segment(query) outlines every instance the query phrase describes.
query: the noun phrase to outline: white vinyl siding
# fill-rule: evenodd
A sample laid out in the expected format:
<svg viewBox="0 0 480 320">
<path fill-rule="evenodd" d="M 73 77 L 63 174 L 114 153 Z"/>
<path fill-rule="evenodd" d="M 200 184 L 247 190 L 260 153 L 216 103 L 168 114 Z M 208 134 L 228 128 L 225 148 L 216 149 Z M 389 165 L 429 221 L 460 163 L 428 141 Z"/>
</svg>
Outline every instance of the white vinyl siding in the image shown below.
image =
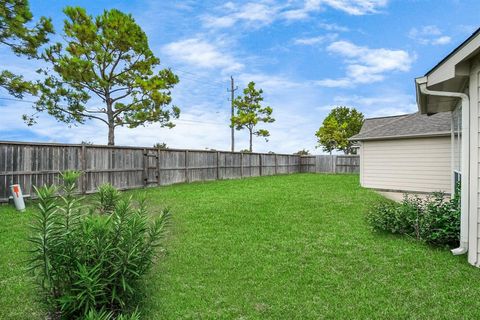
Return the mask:
<svg viewBox="0 0 480 320">
<path fill-rule="evenodd" d="M 363 141 L 361 148 L 361 182 L 363 187 L 378 189 L 412 192 L 432 192 L 436 191 L 451 192 L 451 143 L 450 137 L 432 137 L 428 138 L 420 138 L 374 141 Z"/>
</svg>

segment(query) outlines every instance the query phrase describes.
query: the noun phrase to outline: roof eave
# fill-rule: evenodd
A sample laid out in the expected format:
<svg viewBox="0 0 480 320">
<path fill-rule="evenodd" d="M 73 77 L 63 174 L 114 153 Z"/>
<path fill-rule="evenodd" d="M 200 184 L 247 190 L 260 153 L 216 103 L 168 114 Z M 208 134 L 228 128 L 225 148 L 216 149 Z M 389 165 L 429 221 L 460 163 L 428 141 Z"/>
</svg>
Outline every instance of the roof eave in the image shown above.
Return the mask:
<svg viewBox="0 0 480 320">
<path fill-rule="evenodd" d="M 416 138 L 420 138 L 441 137 L 447 137 L 451 135 L 451 131 L 445 131 L 443 132 L 427 133 L 417 134 L 399 135 L 393 136 L 371 137 L 365 137 L 355 138 L 355 136 L 352 137 L 347 140 L 351 141 L 368 141 L 389 140 L 405 139 Z"/>
<path fill-rule="evenodd" d="M 423 84 L 430 90 L 434 91 L 455 92 L 462 92 L 468 80 L 470 71 L 469 62 L 471 58 L 480 54 L 480 29 L 478 29 L 465 41 L 442 60 L 423 77 L 415 78 L 416 86 L 416 91 L 418 110 L 423 114 L 427 114 L 452 111 L 458 103 L 458 99 L 447 98 L 438 96 L 431 96 L 423 94 L 420 89 L 420 85 Z"/>
</svg>

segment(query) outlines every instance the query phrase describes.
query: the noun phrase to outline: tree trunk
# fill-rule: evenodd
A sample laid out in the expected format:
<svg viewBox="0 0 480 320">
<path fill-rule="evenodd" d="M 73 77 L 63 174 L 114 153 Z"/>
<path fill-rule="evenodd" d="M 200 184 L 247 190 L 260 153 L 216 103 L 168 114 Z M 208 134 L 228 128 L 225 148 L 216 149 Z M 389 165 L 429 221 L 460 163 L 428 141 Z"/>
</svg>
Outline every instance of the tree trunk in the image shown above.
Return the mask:
<svg viewBox="0 0 480 320">
<path fill-rule="evenodd" d="M 113 125 L 109 125 L 108 136 L 108 145 L 110 146 L 114 146 L 115 144 L 115 138 L 114 129 L 115 129 Z"/>
<path fill-rule="evenodd" d="M 115 133 L 114 135 L 115 126 L 113 113 L 112 100 L 109 95 L 108 93 L 106 96 L 107 111 L 108 129 L 108 145 L 110 146 L 114 146 L 115 144 Z"/>
<path fill-rule="evenodd" d="M 252 144 L 253 134 L 251 129 L 249 133 L 250 133 L 249 139 L 250 137 L 249 142 L 249 151 L 252 152 L 253 152 L 253 142 Z"/>
</svg>

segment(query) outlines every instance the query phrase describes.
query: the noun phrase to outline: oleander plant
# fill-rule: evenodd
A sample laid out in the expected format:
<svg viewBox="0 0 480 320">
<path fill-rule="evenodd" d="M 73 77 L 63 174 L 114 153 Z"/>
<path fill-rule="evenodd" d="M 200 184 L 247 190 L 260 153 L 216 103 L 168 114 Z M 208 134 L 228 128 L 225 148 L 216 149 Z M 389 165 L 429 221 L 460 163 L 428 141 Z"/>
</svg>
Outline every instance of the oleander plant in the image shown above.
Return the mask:
<svg viewBox="0 0 480 320">
<path fill-rule="evenodd" d="M 149 270 L 155 260 L 169 221 L 170 213 L 165 209 L 153 218 L 148 212 L 145 199 L 135 203 L 131 198 L 121 197 L 119 192 L 111 186 L 102 186 L 108 193 L 108 205 L 104 207 L 100 201 L 94 201 L 92 206 L 87 206 L 84 198 L 76 194 L 79 172 L 69 171 L 61 175 L 62 181 L 59 185 L 45 186 L 36 189 L 38 200 L 38 209 L 33 219 L 29 266 L 36 278 L 51 312 L 52 318 L 67 319 L 139 319 L 139 314 L 135 307 L 135 303 L 141 295 L 140 280 Z"/>
</svg>

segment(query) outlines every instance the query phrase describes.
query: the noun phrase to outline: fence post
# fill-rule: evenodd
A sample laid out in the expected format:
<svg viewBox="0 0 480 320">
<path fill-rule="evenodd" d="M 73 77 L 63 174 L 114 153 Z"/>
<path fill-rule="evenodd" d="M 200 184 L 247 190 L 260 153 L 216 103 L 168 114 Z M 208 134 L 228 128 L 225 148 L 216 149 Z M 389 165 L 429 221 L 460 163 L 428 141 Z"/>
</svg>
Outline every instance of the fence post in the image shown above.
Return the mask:
<svg viewBox="0 0 480 320">
<path fill-rule="evenodd" d="M 86 154 L 87 154 L 86 150 L 86 146 L 84 143 L 81 148 L 81 170 L 83 174 L 82 175 L 82 188 L 81 192 L 84 194 L 86 194 L 87 189 L 86 182 L 87 184 L 86 160 Z"/>
<path fill-rule="evenodd" d="M 220 180 L 219 169 L 220 154 L 221 153 L 217 151 L 216 162 L 216 168 L 217 180 Z"/>
<path fill-rule="evenodd" d="M 274 168 L 275 170 L 274 171 L 276 176 L 278 173 L 278 167 L 277 169 L 278 165 L 277 156 L 275 153 L 274 158 Z"/>
<path fill-rule="evenodd" d="M 241 178 L 243 178 L 243 173 L 244 175 L 243 171 L 244 167 L 243 169 L 243 151 L 241 154 Z"/>
<path fill-rule="evenodd" d="M 189 181 L 188 170 L 188 159 L 189 151 L 187 150 L 185 150 L 185 180 L 188 184 Z"/>
<path fill-rule="evenodd" d="M 262 154 L 259 154 L 259 176 L 262 176 Z"/>
<path fill-rule="evenodd" d="M 143 152 L 143 175 L 144 187 L 146 187 L 148 183 L 147 184 L 148 178 L 148 156 L 147 151 L 144 147 Z"/>
<path fill-rule="evenodd" d="M 159 146 L 157 149 L 157 185 L 160 186 L 161 184 L 161 153 L 161 149 Z"/>
</svg>

